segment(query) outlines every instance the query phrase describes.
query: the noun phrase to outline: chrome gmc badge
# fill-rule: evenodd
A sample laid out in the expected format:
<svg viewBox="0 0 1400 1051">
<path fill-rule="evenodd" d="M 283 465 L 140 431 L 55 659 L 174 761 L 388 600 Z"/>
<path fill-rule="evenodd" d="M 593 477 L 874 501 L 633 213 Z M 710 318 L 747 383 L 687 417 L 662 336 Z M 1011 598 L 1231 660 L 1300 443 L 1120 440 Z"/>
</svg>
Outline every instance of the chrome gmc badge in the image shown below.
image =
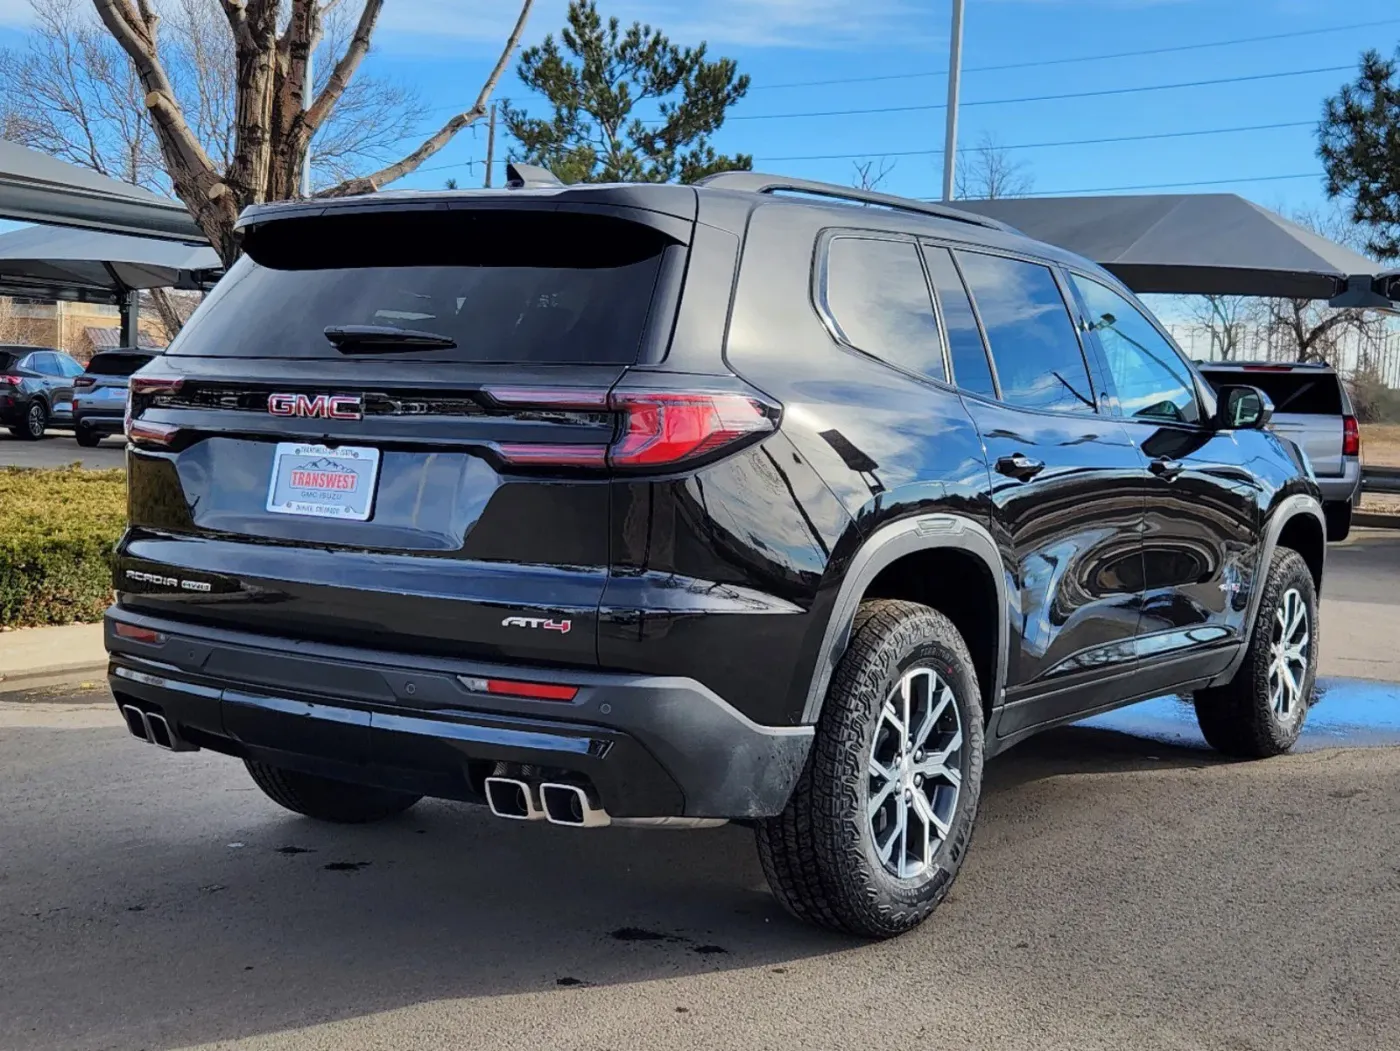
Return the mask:
<svg viewBox="0 0 1400 1051">
<path fill-rule="evenodd" d="M 269 413 L 278 416 L 309 417 L 342 420 L 359 420 L 363 418 L 362 399 L 359 395 L 336 395 L 318 394 L 313 397 L 300 393 L 273 393 L 268 396 L 267 407 Z"/>
</svg>

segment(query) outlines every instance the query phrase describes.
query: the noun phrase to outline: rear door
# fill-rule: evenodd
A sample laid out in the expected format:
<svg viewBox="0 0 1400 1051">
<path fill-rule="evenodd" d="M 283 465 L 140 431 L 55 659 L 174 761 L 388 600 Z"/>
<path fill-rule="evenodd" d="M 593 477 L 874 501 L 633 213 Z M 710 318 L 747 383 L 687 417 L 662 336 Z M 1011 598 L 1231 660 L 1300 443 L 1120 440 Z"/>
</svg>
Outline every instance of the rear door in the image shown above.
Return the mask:
<svg viewBox="0 0 1400 1051">
<path fill-rule="evenodd" d="M 1273 403 L 1275 411 L 1269 428 L 1294 442 L 1303 449 L 1318 477 L 1341 476 L 1344 472 L 1344 396 L 1337 375 L 1329 369 L 1296 368 L 1284 365 L 1249 365 L 1234 369 L 1211 368 L 1207 374 L 1213 385 L 1251 385 L 1262 389 Z"/>
<path fill-rule="evenodd" d="M 596 663 L 595 621 L 608 570 L 610 510 L 605 454 L 618 426 L 607 393 L 638 357 L 669 335 L 673 310 L 664 294 L 685 267 L 684 243 L 644 221 L 582 213 L 496 210 L 485 214 L 390 212 L 273 222 L 246 236 L 246 254 L 218 285 L 163 357 L 132 380 L 131 533 L 120 570 L 191 580 L 187 592 L 129 577 L 127 601 L 183 616 L 287 635 L 484 659 Z M 186 567 L 189 575 L 149 571 L 145 564 Z"/>
<path fill-rule="evenodd" d="M 1121 422 L 1099 409 L 1098 394 L 1056 273 L 1042 263 L 959 249 L 953 253 L 969 288 L 993 360 L 991 396 L 972 396 L 987 381 L 983 363 L 967 350 L 953 357 L 959 385 L 967 384 L 967 406 L 981 434 L 990 468 L 991 516 L 1016 595 L 1006 708 L 998 729 L 1005 735 L 1114 701 L 1129 687 L 1122 681 L 1133 669 L 1142 577 L 1141 530 L 1143 518 L 1142 463 Z M 939 277 L 941 263 L 930 261 L 944 302 L 958 293 Z"/>
<path fill-rule="evenodd" d="M 1143 535 L 1144 595 L 1138 648 L 1143 688 L 1165 689 L 1224 668 L 1248 630 L 1245 618 L 1259 552 L 1260 506 L 1268 501 L 1251 452 L 1243 448 L 1234 431 L 1214 427 L 1190 366 L 1165 335 L 1138 307 L 1110 286 L 1075 273 L 1069 280 L 1081 299 L 1093 343 L 1098 345 L 1116 406 L 1143 458 L 1146 517 Z"/>
</svg>

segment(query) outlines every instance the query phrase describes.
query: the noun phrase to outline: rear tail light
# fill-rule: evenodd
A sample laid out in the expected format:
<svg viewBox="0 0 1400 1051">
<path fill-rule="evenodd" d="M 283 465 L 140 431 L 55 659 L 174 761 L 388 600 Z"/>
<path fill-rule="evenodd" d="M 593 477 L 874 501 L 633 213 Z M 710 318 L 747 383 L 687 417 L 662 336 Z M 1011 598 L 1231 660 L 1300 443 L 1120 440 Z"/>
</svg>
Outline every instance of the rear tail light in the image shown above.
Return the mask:
<svg viewBox="0 0 1400 1051">
<path fill-rule="evenodd" d="M 0 375 L 0 385 L 6 385 L 14 387 L 18 387 L 22 382 L 22 378 L 12 375 Z"/>
<path fill-rule="evenodd" d="M 178 429 L 165 425 L 138 422 L 135 404 L 137 397 L 151 397 L 178 392 L 184 381 L 181 377 L 132 377 L 129 381 L 124 420 L 124 431 L 129 441 L 139 444 L 169 445 Z"/>
<path fill-rule="evenodd" d="M 769 433 L 776 428 L 779 410 L 755 397 L 730 392 L 614 391 L 604 399 L 600 392 L 493 388 L 485 391 L 496 404 L 595 411 L 605 407 L 624 416 L 616 438 L 606 445 L 548 445 L 536 443 L 508 443 L 497 446 L 498 454 L 509 463 L 522 466 L 548 465 L 629 468 L 662 468 L 693 461 L 753 436 Z"/>
<path fill-rule="evenodd" d="M 96 382 L 95 377 L 88 375 L 80 375 L 74 379 L 74 389 L 86 388 L 94 386 Z"/>
<path fill-rule="evenodd" d="M 1342 450 L 1344 456 L 1359 456 L 1361 444 L 1359 427 L 1357 419 L 1352 416 L 1344 416 L 1343 421 L 1343 446 Z"/>
</svg>

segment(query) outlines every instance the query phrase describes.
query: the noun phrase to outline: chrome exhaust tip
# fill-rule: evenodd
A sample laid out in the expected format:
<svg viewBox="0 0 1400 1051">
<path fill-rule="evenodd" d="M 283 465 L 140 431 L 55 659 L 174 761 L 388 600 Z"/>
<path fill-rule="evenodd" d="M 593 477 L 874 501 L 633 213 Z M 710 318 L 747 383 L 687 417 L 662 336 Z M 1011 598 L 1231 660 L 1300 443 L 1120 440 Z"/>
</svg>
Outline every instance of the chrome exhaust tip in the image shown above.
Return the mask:
<svg viewBox="0 0 1400 1051">
<path fill-rule="evenodd" d="M 175 733 L 164 716 L 157 713 L 144 713 L 149 733 L 149 740 L 159 747 L 175 752 L 196 751 L 198 746 L 185 741 Z"/>
<path fill-rule="evenodd" d="M 127 726 L 132 736 L 148 743 L 154 743 L 148 721 L 144 711 L 133 705 L 122 705 L 121 710 Z"/>
<path fill-rule="evenodd" d="M 485 779 L 484 788 L 488 806 L 494 816 L 515 820 L 533 821 L 544 819 L 546 814 L 537 801 L 536 793 L 528 783 L 516 779 L 492 776 Z"/>
<path fill-rule="evenodd" d="M 587 790 L 579 785 L 559 783 L 544 783 L 540 788 L 545 816 L 551 823 L 576 827 L 601 827 L 611 824 L 611 818 L 605 810 L 591 799 Z"/>
</svg>

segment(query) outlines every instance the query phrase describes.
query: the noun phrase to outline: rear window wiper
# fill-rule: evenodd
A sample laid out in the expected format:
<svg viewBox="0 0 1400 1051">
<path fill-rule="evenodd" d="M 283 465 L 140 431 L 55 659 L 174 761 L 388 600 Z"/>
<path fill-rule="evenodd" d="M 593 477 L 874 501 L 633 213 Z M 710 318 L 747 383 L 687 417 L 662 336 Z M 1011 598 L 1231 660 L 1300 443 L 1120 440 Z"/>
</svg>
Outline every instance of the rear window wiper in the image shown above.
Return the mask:
<svg viewBox="0 0 1400 1051">
<path fill-rule="evenodd" d="M 344 354 L 406 352 L 423 349 L 451 349 L 457 347 L 457 342 L 451 337 L 423 330 L 406 329 L 390 326 L 355 325 L 327 326 L 323 331 L 327 340 Z"/>
</svg>

